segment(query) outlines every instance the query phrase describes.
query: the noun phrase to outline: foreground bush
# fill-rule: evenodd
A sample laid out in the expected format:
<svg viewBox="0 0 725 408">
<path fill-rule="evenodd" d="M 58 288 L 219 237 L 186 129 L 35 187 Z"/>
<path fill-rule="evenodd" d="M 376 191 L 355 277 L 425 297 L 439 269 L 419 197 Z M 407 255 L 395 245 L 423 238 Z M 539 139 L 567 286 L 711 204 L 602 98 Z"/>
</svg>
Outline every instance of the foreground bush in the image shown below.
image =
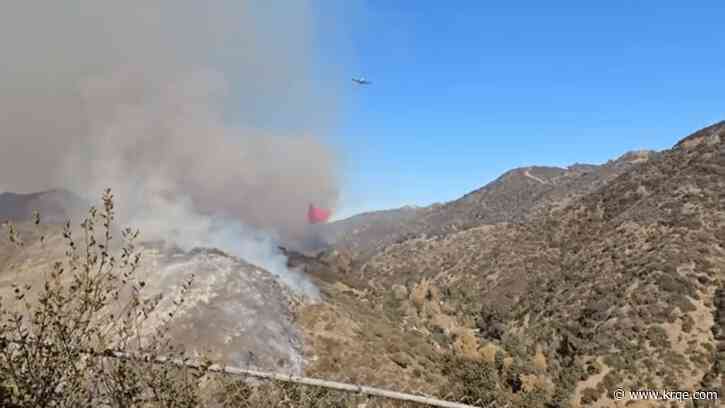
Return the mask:
<svg viewBox="0 0 725 408">
<path fill-rule="evenodd" d="M 199 373 L 175 367 L 111 358 L 110 351 L 116 351 L 150 359 L 162 355 L 186 358 L 171 347 L 165 329 L 174 317 L 172 312 L 154 330 L 146 326 L 158 302 L 144 293 L 145 283 L 135 277 L 141 255 L 133 244 L 139 233 L 126 229 L 121 232 L 122 242 L 116 246 L 113 237 L 114 206 L 112 193 L 108 189 L 103 196 L 102 210 L 91 208 L 80 226 L 81 238 L 77 239 L 69 221 L 62 232 L 66 248 L 64 259 L 55 262 L 45 274 L 41 288 L 14 282 L 12 298 L 0 302 L 0 396 L 2 405 L 12 407 L 93 407 L 106 406 L 129 407 L 137 406 L 186 407 L 200 404 Z M 7 223 L 8 239 L 21 251 L 27 246 L 13 224 Z M 191 281 L 181 287 L 178 302 L 183 301 L 183 296 Z M 35 213 L 35 226 L 39 229 L 40 215 Z M 39 236 L 40 243 L 45 243 L 45 236 Z"/>
</svg>

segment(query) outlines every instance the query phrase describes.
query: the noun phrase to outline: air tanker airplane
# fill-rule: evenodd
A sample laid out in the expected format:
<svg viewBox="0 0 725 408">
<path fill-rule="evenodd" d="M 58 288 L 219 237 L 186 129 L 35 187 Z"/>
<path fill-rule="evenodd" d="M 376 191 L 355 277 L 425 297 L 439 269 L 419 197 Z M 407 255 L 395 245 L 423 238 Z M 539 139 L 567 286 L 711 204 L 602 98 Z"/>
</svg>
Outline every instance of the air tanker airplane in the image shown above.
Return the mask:
<svg viewBox="0 0 725 408">
<path fill-rule="evenodd" d="M 352 81 L 359 85 L 368 85 L 372 83 L 363 77 L 359 78 L 352 78 Z"/>
</svg>

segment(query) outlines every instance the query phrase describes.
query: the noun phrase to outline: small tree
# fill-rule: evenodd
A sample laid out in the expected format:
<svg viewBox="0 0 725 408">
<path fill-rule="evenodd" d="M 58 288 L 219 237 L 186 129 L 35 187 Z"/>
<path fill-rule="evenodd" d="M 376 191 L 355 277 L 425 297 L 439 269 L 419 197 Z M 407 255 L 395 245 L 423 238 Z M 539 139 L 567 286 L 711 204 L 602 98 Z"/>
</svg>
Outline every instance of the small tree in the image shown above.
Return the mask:
<svg viewBox="0 0 725 408">
<path fill-rule="evenodd" d="M 179 358 L 186 357 L 170 345 L 167 328 L 174 315 L 171 311 L 155 329 L 146 327 L 151 315 L 157 307 L 159 298 L 147 296 L 145 290 L 146 284 L 136 274 L 141 256 L 134 243 L 140 233 L 127 228 L 121 231 L 122 241 L 116 255 L 112 254 L 114 210 L 113 196 L 109 188 L 102 196 L 103 204 L 101 211 L 92 206 L 81 225 L 81 240 L 76 239 L 69 220 L 61 232 L 66 245 L 65 258 L 53 264 L 39 288 L 15 282 L 12 287 L 13 293 L 11 299 L 0 299 L 0 405 L 11 407 L 131 407 L 140 406 L 187 407 L 200 405 L 199 379 L 203 372 L 152 363 L 154 358 L 161 355 Z M 9 241 L 22 251 L 27 247 L 14 224 L 7 223 Z M 146 357 L 146 363 L 115 358 L 121 353 Z M 183 302 L 184 295 L 191 285 L 189 280 L 182 285 L 176 304 Z M 37 228 L 40 223 L 40 214 L 34 213 L 34 223 Z M 45 243 L 45 236 L 40 235 L 40 243 Z"/>
</svg>

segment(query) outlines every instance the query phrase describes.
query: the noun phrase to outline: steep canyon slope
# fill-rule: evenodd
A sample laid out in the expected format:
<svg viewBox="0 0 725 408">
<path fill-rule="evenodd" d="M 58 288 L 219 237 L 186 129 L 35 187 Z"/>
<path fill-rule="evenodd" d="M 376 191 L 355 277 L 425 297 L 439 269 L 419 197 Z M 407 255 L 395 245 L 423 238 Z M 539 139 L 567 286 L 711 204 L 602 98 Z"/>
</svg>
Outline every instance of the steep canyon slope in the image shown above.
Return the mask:
<svg viewBox="0 0 725 408">
<path fill-rule="evenodd" d="M 378 313 L 379 321 L 356 329 L 361 333 L 381 331 L 378 340 L 360 334 L 337 340 L 374 349 L 397 364 L 401 383 L 406 376 L 415 384 L 420 375 L 428 381 L 454 381 L 444 360 L 429 356 L 449 352 L 482 363 L 496 385 L 490 399 L 590 406 L 612 406 L 611 391 L 620 386 L 626 389 L 718 389 L 723 377 L 717 355 L 715 294 L 725 276 L 725 121 L 689 135 L 671 149 L 656 153 L 630 154 L 610 163 L 608 176 L 576 180 L 568 191 L 547 187 L 547 199 L 532 200 L 508 214 L 497 212 L 491 201 L 502 197 L 490 193 L 512 176 L 527 183 L 519 190 L 509 189 L 513 196 L 536 197 L 535 189 L 563 175 L 558 171 L 516 170 L 484 189 L 433 210 L 414 220 L 437 234 L 418 235 L 385 245 L 353 262 L 339 263 L 340 249 L 319 257 L 345 273 L 341 277 L 350 288 L 332 293 L 330 302 L 348 314 L 354 309 L 342 305 L 355 299 L 360 308 Z M 390 345 L 389 337 L 404 345 L 405 336 L 415 336 L 420 344 L 415 351 Z M 364 322 L 364 317 L 329 317 L 328 326 Z M 308 342 L 332 334 L 319 329 L 307 330 Z M 478 212 L 482 221 L 469 226 L 457 220 L 470 220 Z M 383 321 L 393 329 L 380 329 Z M 453 382 L 442 389 L 455 389 Z"/>
</svg>

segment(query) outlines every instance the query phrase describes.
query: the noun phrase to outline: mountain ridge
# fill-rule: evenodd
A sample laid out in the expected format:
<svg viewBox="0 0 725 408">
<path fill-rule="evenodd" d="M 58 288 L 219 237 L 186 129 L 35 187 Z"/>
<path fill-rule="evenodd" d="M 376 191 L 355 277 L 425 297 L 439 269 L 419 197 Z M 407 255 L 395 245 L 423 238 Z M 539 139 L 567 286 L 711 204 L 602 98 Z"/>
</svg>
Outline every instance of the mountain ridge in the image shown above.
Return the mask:
<svg viewBox="0 0 725 408">
<path fill-rule="evenodd" d="M 654 157 L 658 153 L 650 150 L 638 150 L 624 153 L 617 158 L 600 165 L 576 163 L 566 167 L 540 166 L 534 165 L 516 168 L 507 171 L 481 188 L 469 192 L 454 200 L 425 207 L 406 207 L 363 213 L 343 220 L 332 222 L 321 227 L 324 242 L 338 250 L 350 252 L 356 258 L 366 259 L 384 246 L 416 236 L 427 235 L 436 235 L 486 224 L 506 222 L 524 222 L 530 217 L 565 204 L 575 198 L 595 189 L 635 165 Z M 325 249 L 319 246 L 317 250 Z"/>
</svg>

